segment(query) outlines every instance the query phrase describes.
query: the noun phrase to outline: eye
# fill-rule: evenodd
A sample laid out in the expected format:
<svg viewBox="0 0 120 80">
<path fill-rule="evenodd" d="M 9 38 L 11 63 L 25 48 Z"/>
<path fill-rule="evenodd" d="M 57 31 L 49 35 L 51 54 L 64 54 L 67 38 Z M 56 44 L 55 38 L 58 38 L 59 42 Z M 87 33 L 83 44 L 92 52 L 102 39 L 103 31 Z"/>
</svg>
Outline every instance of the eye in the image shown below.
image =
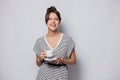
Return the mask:
<svg viewBox="0 0 120 80">
<path fill-rule="evenodd" d="M 50 20 L 52 20 L 52 18 L 47 19 Z"/>
<path fill-rule="evenodd" d="M 60 20 L 57 18 L 53 19 L 56 20 Z"/>
<path fill-rule="evenodd" d="M 59 20 L 59 18 L 50 18 L 47 20 Z"/>
</svg>

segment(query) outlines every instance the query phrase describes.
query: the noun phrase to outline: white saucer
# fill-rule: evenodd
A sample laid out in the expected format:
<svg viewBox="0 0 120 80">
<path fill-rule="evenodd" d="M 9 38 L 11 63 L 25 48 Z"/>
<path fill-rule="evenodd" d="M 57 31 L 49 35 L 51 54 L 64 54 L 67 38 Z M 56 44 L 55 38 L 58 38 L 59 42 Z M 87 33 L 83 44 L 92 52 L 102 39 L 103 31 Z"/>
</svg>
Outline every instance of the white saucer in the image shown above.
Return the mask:
<svg viewBox="0 0 120 80">
<path fill-rule="evenodd" d="M 43 60 L 48 61 L 53 61 L 57 59 L 58 58 L 46 58 Z"/>
</svg>

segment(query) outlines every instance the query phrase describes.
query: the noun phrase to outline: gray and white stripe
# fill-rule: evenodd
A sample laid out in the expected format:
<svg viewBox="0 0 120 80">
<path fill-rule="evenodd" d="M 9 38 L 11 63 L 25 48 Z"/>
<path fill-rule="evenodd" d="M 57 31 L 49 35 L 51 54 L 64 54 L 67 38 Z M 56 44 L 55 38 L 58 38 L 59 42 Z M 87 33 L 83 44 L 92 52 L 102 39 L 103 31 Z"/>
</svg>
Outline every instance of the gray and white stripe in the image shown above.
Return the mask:
<svg viewBox="0 0 120 80">
<path fill-rule="evenodd" d="M 44 63 L 40 66 L 36 79 L 37 80 L 67 80 L 68 76 L 67 66 L 61 66 L 51 65 Z M 72 38 L 69 36 L 65 34 L 63 34 L 63 37 L 62 35 L 58 45 L 56 47 L 53 51 L 54 57 L 62 57 L 69 58 L 71 53 L 71 52 L 75 46 L 75 44 Z M 48 44 L 45 40 L 45 37 L 44 36 L 42 37 L 37 40 L 33 49 L 35 51 L 36 55 L 40 55 L 40 53 L 42 49 L 47 50 L 51 50 L 50 46 Z"/>
</svg>

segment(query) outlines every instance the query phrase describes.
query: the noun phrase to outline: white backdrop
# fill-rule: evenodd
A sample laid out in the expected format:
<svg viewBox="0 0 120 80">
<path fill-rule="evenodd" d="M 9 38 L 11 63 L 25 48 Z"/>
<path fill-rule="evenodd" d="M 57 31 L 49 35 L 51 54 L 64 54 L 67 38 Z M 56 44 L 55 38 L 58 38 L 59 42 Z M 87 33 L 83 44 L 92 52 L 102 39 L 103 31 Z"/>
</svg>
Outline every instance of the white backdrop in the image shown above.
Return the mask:
<svg viewBox="0 0 120 80">
<path fill-rule="evenodd" d="M 35 54 L 33 51 L 33 47 L 36 40 L 38 38 L 45 34 L 47 30 L 44 20 L 46 9 L 52 5 L 56 7 L 60 12 L 62 16 L 62 21 L 60 26 L 60 30 L 69 35 L 73 37 L 73 38 L 76 43 L 76 48 L 77 64 L 75 65 L 70 65 L 69 68 L 69 80 L 120 80 L 120 0 L 68 0 L 15 0 L 0 0 L 0 80 L 35 80 L 35 78 L 37 74 L 38 68 L 35 63 Z"/>
</svg>

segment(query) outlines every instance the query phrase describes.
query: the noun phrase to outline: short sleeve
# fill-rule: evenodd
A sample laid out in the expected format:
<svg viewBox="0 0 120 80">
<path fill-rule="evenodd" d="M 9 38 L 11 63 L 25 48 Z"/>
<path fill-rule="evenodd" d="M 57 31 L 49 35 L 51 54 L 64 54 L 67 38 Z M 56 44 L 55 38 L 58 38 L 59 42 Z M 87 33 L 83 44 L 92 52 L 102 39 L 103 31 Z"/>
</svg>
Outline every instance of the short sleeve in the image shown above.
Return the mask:
<svg viewBox="0 0 120 80">
<path fill-rule="evenodd" d="M 69 58 L 73 49 L 75 48 L 75 43 L 71 37 L 68 41 L 68 42 L 67 46 L 68 44 L 67 52 L 67 58 Z"/>
<path fill-rule="evenodd" d="M 38 39 L 35 44 L 33 48 L 33 51 L 37 54 L 35 55 L 40 55 L 40 53 L 42 49 L 41 48 L 40 39 Z"/>
</svg>

